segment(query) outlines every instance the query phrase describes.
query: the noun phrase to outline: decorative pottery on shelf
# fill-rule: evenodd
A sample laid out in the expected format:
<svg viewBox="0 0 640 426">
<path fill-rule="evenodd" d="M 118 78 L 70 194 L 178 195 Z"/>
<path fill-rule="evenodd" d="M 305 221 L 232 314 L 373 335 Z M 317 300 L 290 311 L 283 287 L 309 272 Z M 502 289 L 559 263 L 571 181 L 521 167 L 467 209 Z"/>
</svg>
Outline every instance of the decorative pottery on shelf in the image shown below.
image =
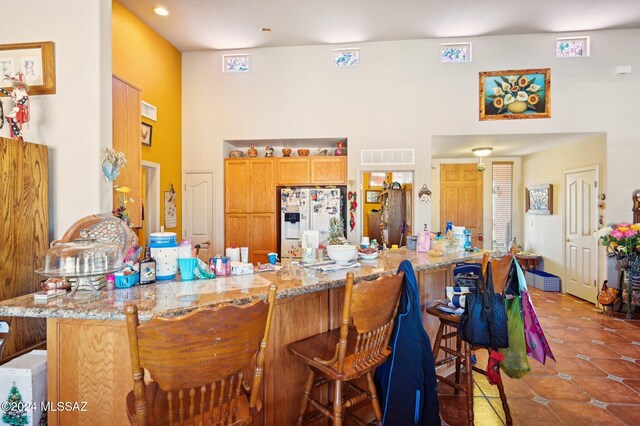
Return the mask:
<svg viewBox="0 0 640 426">
<path fill-rule="evenodd" d="M 303 157 L 307 157 L 309 155 L 310 151 L 309 149 L 299 149 L 297 150 L 298 156 Z"/>
<path fill-rule="evenodd" d="M 328 150 L 326 149 L 318 148 L 317 155 L 320 156 L 327 156 L 328 152 Z"/>
<path fill-rule="evenodd" d="M 238 150 L 234 150 L 229 153 L 229 157 L 232 158 L 241 158 L 245 157 L 245 155 L 242 151 Z"/>
<path fill-rule="evenodd" d="M 335 150 L 335 156 L 343 156 L 347 155 L 347 151 L 345 145 L 345 141 L 341 141 L 337 142 L 337 147 Z"/>
<path fill-rule="evenodd" d="M 265 149 L 265 157 L 273 157 L 274 155 L 274 148 L 271 146 L 267 146 Z"/>
<path fill-rule="evenodd" d="M 248 151 L 248 155 L 250 158 L 254 158 L 257 157 L 258 153 L 256 148 L 255 148 L 254 144 L 252 144 Z"/>
<path fill-rule="evenodd" d="M 289 148 L 283 148 L 282 151 L 283 157 L 290 157 L 291 155 L 292 150 Z"/>
</svg>

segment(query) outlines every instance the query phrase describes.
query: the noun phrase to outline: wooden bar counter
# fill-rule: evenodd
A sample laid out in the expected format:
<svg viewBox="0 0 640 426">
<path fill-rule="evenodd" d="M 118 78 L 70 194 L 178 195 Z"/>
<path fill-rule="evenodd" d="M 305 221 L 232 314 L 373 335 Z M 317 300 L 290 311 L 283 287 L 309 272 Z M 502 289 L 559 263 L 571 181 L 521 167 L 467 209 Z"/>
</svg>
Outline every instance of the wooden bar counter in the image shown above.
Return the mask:
<svg viewBox="0 0 640 426">
<path fill-rule="evenodd" d="M 128 289 L 104 290 L 96 297 L 85 300 L 58 298 L 41 304 L 34 302 L 32 294 L 0 302 L 0 315 L 7 316 L 47 318 L 48 382 L 48 397 L 51 402 L 86 402 L 85 411 L 58 411 L 49 413 L 49 425 L 128 425 L 125 407 L 125 396 L 132 388 L 129 348 L 123 309 L 128 304 L 137 304 L 143 321 L 156 315 L 167 316 L 181 315 L 199 307 L 214 306 L 224 303 L 245 304 L 256 298 L 265 298 L 270 283 L 277 283 L 278 291 L 266 361 L 263 402 L 264 425 L 294 425 L 305 377 L 305 365 L 294 357 L 286 347 L 290 343 L 337 327 L 342 305 L 346 272 L 353 271 L 357 281 L 395 273 L 401 261 L 407 259 L 413 264 L 418 278 L 424 326 L 432 339 L 435 335 L 438 323 L 424 314 L 424 309 L 436 300 L 445 298 L 445 286 L 450 284 L 452 267 L 459 261 L 480 261 L 483 253 L 458 253 L 437 257 L 404 249 L 384 252 L 374 261 L 361 261 L 358 268 L 325 273 L 306 268 L 294 267 L 285 277 L 282 272 L 266 272 L 252 275 L 185 282 L 165 282 Z"/>
</svg>

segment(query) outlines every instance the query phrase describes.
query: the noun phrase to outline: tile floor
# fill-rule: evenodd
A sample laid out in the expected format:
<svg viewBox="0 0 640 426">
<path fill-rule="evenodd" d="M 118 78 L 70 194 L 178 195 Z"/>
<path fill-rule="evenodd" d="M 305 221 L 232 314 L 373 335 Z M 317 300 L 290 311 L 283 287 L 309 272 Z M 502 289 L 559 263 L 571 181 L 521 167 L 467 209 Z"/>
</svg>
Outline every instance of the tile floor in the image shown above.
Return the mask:
<svg viewBox="0 0 640 426">
<path fill-rule="evenodd" d="M 546 366 L 530 359 L 532 371 L 520 380 L 511 379 L 502 373 L 505 388 L 514 425 L 640 425 L 640 315 L 627 322 L 622 314 L 611 317 L 603 315 L 596 310 L 594 305 L 568 295 L 532 289 L 532 298 L 541 323 L 557 361 L 547 360 Z M 488 384 L 484 376 L 474 373 L 474 408 L 476 425 L 503 425 L 505 419 L 497 388 Z M 440 382 L 440 406 L 443 420 L 451 426 L 466 425 L 466 399 L 464 394 L 454 395 L 451 388 Z M 478 354 L 478 364 L 486 367 L 486 351 Z"/>
</svg>

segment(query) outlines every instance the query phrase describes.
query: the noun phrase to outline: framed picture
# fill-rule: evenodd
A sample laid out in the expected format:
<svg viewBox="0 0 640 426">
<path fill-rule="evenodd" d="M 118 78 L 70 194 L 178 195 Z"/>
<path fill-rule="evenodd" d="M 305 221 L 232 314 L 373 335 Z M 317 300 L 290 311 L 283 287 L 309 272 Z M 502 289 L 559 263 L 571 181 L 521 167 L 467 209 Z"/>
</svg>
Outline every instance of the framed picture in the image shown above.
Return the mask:
<svg viewBox="0 0 640 426">
<path fill-rule="evenodd" d="M 47 42 L 42 42 L 11 44 L 6 44 L 0 45 L 0 86 L 6 89 L 12 87 L 11 78 L 15 78 L 18 73 L 22 73 L 28 86 L 28 91 L 29 95 L 37 95 L 56 94 L 55 77 L 54 43 L 50 41 Z"/>
<path fill-rule="evenodd" d="M 143 145 L 150 146 L 152 145 L 152 125 L 142 122 L 141 127 L 141 141 Z"/>
<path fill-rule="evenodd" d="M 368 190 L 365 193 L 365 202 L 368 203 L 379 203 L 380 201 L 380 191 Z"/>
<path fill-rule="evenodd" d="M 550 97 L 550 68 L 534 69 L 484 72 L 480 73 L 479 117 L 480 121 L 489 120 L 547 118 L 551 118 Z"/>
<path fill-rule="evenodd" d="M 553 186 L 550 184 L 544 184 L 542 185 L 533 185 L 526 188 L 526 213 L 541 215 L 549 215 L 553 214 Z"/>
</svg>

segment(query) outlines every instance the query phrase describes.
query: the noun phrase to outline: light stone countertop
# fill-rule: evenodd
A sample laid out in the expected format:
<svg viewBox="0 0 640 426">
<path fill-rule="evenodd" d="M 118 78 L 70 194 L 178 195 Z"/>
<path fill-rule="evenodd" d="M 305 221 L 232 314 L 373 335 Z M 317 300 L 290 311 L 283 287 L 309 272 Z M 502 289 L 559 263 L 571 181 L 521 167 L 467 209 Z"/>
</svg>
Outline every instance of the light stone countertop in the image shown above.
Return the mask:
<svg viewBox="0 0 640 426">
<path fill-rule="evenodd" d="M 66 297 L 58 297 L 45 302 L 35 302 L 32 294 L 0 302 L 0 316 L 89 319 L 102 320 L 121 320 L 125 318 L 124 305 L 132 303 L 138 305 L 140 319 L 144 321 L 155 315 L 168 316 L 181 315 L 200 307 L 215 306 L 224 303 L 246 304 L 257 298 L 265 298 L 271 283 L 278 285 L 277 298 L 284 298 L 344 286 L 347 272 L 354 272 L 356 282 L 363 279 L 373 279 L 382 275 L 396 273 L 399 264 L 405 259 L 411 262 L 416 272 L 446 266 L 457 262 L 483 258 L 483 251 L 474 253 L 459 252 L 438 257 L 432 257 L 425 253 L 403 249 L 383 251 L 377 259 L 368 261 L 360 260 L 360 267 L 325 273 L 315 270 L 298 266 L 291 266 L 288 273 L 271 271 L 242 276 L 222 277 L 214 279 L 183 282 L 177 281 L 162 281 L 155 284 L 141 286 L 137 285 L 129 289 L 101 290 L 99 295 L 88 299 L 73 299 Z"/>
</svg>

